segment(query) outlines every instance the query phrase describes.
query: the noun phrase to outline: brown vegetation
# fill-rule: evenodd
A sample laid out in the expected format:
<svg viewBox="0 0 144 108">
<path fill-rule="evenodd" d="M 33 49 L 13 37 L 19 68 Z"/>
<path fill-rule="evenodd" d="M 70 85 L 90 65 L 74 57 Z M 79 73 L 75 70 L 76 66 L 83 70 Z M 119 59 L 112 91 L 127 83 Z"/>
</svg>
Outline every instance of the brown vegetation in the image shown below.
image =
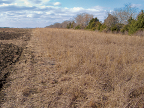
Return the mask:
<svg viewBox="0 0 144 108">
<path fill-rule="evenodd" d="M 14 107 L 15 108 L 58 108 L 144 108 L 144 37 L 122 35 L 108 34 L 96 32 L 80 30 L 60 29 L 40 28 L 42 29 L 33 29 L 31 39 L 26 47 L 23 52 L 19 62 L 17 62 L 15 66 L 15 70 L 10 76 L 11 79 L 9 87 L 5 88 L 6 100 L 2 107 L 10 108 Z"/>
<path fill-rule="evenodd" d="M 7 83 L 10 82 L 9 75 L 15 70 L 14 65 L 17 61 L 18 62 L 24 48 L 27 44 L 27 41 L 30 40 L 30 35 L 31 37 L 30 32 L 32 30 L 28 29 L 17 29 L 1 28 L 0 31 L 0 107 L 3 101 L 4 103 L 5 99 L 4 96 L 6 96 L 5 92 L 4 91 L 5 88 L 11 84 Z"/>
</svg>

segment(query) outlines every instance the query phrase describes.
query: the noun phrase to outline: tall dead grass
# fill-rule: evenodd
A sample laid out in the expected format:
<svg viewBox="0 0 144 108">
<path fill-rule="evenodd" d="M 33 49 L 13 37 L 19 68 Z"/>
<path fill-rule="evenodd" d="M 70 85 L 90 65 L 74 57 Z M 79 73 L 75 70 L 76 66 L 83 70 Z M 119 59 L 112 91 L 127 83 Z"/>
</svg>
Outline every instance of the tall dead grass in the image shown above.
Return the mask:
<svg viewBox="0 0 144 108">
<path fill-rule="evenodd" d="M 29 80 L 29 82 L 19 88 L 19 94 L 15 102 L 18 105 L 25 107 L 31 106 L 39 108 L 41 107 L 56 108 L 104 108 L 128 108 L 133 107 L 140 108 L 144 107 L 144 70 L 144 39 L 143 37 L 114 34 L 108 34 L 89 31 L 75 30 L 56 29 L 44 28 L 38 28 L 33 30 L 33 37 L 29 44 L 34 48 L 34 52 L 35 60 L 40 59 L 44 61 L 44 65 L 40 65 L 38 61 L 34 64 L 34 70 L 28 73 L 27 72 L 27 77 L 30 76 L 29 79 L 25 77 L 25 80 Z M 52 67 L 49 67 L 49 63 L 45 63 L 50 59 L 53 63 Z M 31 83 L 31 88 L 27 86 Z M 18 83 L 22 84 L 22 80 Z M 17 84 L 13 84 L 13 90 L 15 85 Z M 35 73 L 35 75 L 30 75 Z"/>
</svg>

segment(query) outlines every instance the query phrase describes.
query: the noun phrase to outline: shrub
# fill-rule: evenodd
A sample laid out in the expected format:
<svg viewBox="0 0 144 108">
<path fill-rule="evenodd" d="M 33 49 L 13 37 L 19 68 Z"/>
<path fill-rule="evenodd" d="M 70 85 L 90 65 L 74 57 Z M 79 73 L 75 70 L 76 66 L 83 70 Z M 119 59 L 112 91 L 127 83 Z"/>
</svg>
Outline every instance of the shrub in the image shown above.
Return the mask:
<svg viewBox="0 0 144 108">
<path fill-rule="evenodd" d="M 74 20 L 71 24 L 71 28 L 74 28 L 75 24 Z"/>
<path fill-rule="evenodd" d="M 143 9 L 139 15 L 138 14 L 138 19 L 137 21 L 138 25 L 137 23 L 138 28 L 144 28 L 144 14 Z"/>
<path fill-rule="evenodd" d="M 92 30 L 96 30 L 96 27 L 93 27 Z"/>
<path fill-rule="evenodd" d="M 124 32 L 129 30 L 129 25 L 124 25 L 121 29 L 122 30 L 120 30 L 123 34 Z"/>
<path fill-rule="evenodd" d="M 114 31 L 118 31 L 118 27 L 115 25 L 111 27 L 111 31 L 113 32 Z"/>
<path fill-rule="evenodd" d="M 120 30 L 123 26 L 123 24 L 121 24 L 117 23 L 119 24 L 114 25 L 110 28 L 112 32 L 116 31 L 117 32 L 121 31 Z"/>
<path fill-rule="evenodd" d="M 101 22 L 99 25 L 98 23 L 97 30 L 100 30 L 101 25 L 102 26 Z"/>
<path fill-rule="evenodd" d="M 71 28 L 70 27 L 68 23 L 67 25 L 67 29 Z"/>
<path fill-rule="evenodd" d="M 71 25 L 71 28 L 73 28 L 73 22 Z"/>
<path fill-rule="evenodd" d="M 104 24 L 103 23 L 100 27 L 100 31 L 102 32 L 107 26 Z"/>
<path fill-rule="evenodd" d="M 144 14 L 143 9 L 139 15 L 138 14 L 137 20 L 131 20 L 131 23 L 129 27 L 129 33 L 130 35 L 135 33 L 136 31 L 144 28 Z"/>
<path fill-rule="evenodd" d="M 77 29 L 81 29 L 80 25 L 78 25 L 74 28 Z"/>
<path fill-rule="evenodd" d="M 129 32 L 128 30 L 129 35 L 133 34 L 134 33 L 138 30 L 138 24 L 136 20 L 133 20 L 130 25 L 129 28 Z"/>
<path fill-rule="evenodd" d="M 98 22 L 100 21 L 96 18 L 92 18 L 89 23 L 87 27 L 86 28 L 86 29 L 90 29 L 95 30 L 96 28 L 95 27 L 97 23 Z"/>
<path fill-rule="evenodd" d="M 71 23 L 71 21 L 68 25 L 67 23 L 67 28 L 69 29 L 74 27 L 74 22 Z"/>
</svg>

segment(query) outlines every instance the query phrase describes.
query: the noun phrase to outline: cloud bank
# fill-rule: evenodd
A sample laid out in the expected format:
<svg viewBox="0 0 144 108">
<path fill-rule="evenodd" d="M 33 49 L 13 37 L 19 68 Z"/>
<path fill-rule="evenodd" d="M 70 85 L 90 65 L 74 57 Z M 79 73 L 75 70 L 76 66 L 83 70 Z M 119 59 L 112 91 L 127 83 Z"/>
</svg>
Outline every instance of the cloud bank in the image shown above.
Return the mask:
<svg viewBox="0 0 144 108">
<path fill-rule="evenodd" d="M 93 17 L 98 17 L 99 20 L 103 21 L 105 16 L 106 16 L 106 12 L 104 8 L 99 6 L 96 6 L 91 8 L 85 9 L 82 7 L 72 7 L 74 8 L 61 7 L 62 4 L 59 2 L 52 2 L 49 0 L 42 0 L 44 1 L 38 0 L 1 0 L 0 3 L 0 26 L 3 27 L 21 27 L 19 28 L 28 27 L 32 28 L 39 27 L 45 27 L 56 22 L 60 22 L 60 23 L 71 18 L 72 18 L 78 14 L 83 13 L 87 13 L 92 14 L 95 16 Z"/>
</svg>

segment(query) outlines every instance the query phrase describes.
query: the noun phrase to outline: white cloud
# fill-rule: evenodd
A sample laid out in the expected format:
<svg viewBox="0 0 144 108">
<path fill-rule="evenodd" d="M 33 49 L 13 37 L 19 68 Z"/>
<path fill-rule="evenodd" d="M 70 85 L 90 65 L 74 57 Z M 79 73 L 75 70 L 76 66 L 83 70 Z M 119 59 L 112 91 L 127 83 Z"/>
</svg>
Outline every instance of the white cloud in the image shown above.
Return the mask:
<svg viewBox="0 0 144 108">
<path fill-rule="evenodd" d="M 0 7 L 0 26 L 19 27 L 43 27 L 47 26 L 56 22 L 60 22 L 60 23 L 66 20 L 68 20 L 74 17 L 78 14 L 83 13 L 93 14 L 95 16 L 93 17 L 98 17 L 99 20 L 103 20 L 106 12 L 105 12 L 104 8 L 99 6 L 94 6 L 96 7 L 86 9 L 82 7 L 75 7 L 71 8 L 65 7 L 64 8 L 58 7 L 61 3 L 60 2 L 50 3 L 50 0 L 13 0 L 13 2 L 1 2 Z"/>
<path fill-rule="evenodd" d="M 143 5 L 140 4 L 132 4 L 132 7 L 139 7 Z"/>
<path fill-rule="evenodd" d="M 96 6 L 92 8 L 95 9 L 98 11 L 104 10 L 104 8 L 100 6 Z"/>
<path fill-rule="evenodd" d="M 41 11 L 34 11 L 34 13 L 40 14 L 44 13 Z"/>
<path fill-rule="evenodd" d="M 27 6 L 31 5 L 29 1 L 28 3 L 28 0 L 20 0 L 25 3 L 24 4 Z"/>
<path fill-rule="evenodd" d="M 31 2 L 29 1 L 31 0 L 14 0 L 13 4 L 14 3 L 18 5 L 16 6 L 26 6 L 31 7 L 35 5 Z"/>
<path fill-rule="evenodd" d="M 33 15 L 32 14 L 28 14 L 27 17 L 32 17 Z"/>
<path fill-rule="evenodd" d="M 49 15 L 55 12 L 51 11 L 50 11 L 45 13 L 48 15 Z"/>
<path fill-rule="evenodd" d="M 55 2 L 54 5 L 57 6 L 61 5 L 61 3 L 59 2 Z"/>
<path fill-rule="evenodd" d="M 75 8 L 71 8 L 70 11 L 75 12 L 81 11 L 85 9 L 81 7 L 73 7 Z"/>
<path fill-rule="evenodd" d="M 17 5 L 17 3 L 8 4 L 2 3 L 4 4 L 0 5 L 0 7 L 4 6 L 8 6 Z"/>
<path fill-rule="evenodd" d="M 70 8 L 64 7 L 64 9 L 68 9 Z"/>
<path fill-rule="evenodd" d="M 50 0 L 42 0 L 41 5 L 44 5 L 50 2 Z"/>
<path fill-rule="evenodd" d="M 43 2 L 49 2 L 51 0 L 43 0 Z"/>
<path fill-rule="evenodd" d="M 95 12 L 100 10 L 92 9 L 87 9 L 87 10 Z"/>
</svg>

